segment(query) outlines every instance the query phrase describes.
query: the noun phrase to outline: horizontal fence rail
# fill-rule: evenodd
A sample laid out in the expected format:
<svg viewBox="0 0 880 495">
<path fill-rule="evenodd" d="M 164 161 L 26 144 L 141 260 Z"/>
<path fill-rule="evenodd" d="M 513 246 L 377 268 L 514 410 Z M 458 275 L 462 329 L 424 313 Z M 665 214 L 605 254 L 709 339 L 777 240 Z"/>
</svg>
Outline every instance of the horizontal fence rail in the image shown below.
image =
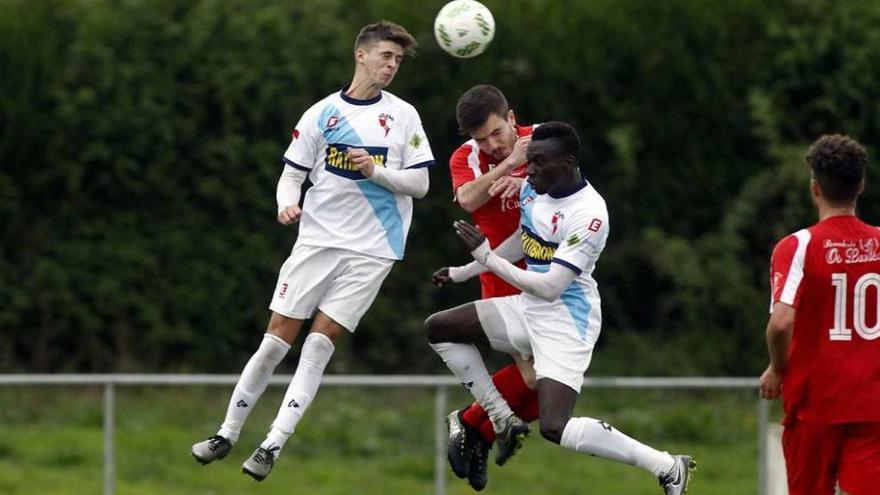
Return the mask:
<svg viewBox="0 0 880 495">
<path fill-rule="evenodd" d="M 103 495 L 113 495 L 115 486 L 115 449 L 114 444 L 115 422 L 115 395 L 117 387 L 142 385 L 151 386 L 234 386 L 240 375 L 226 374 L 0 374 L 0 386 L 24 386 L 63 385 L 102 386 L 104 390 L 103 399 L 103 463 Z M 434 426 L 435 448 L 435 494 L 446 495 L 446 429 L 444 421 L 447 413 L 448 388 L 460 386 L 455 377 L 443 375 L 327 375 L 322 378 L 321 386 L 429 387 L 435 388 Z M 586 377 L 582 388 L 645 389 L 758 389 L 758 380 L 750 377 Z M 769 417 L 768 402 L 758 399 L 758 490 L 761 495 L 767 495 L 767 455 L 766 448 Z M 293 375 L 276 375 L 271 378 L 270 385 L 289 385 Z"/>
</svg>

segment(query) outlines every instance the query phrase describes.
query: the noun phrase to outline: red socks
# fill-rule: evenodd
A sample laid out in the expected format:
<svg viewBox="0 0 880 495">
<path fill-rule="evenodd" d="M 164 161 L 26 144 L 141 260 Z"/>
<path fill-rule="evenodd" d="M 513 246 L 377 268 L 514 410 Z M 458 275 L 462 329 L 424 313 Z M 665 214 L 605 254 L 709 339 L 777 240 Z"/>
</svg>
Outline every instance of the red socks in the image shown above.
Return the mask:
<svg viewBox="0 0 880 495">
<path fill-rule="evenodd" d="M 529 388 L 524 381 L 520 372 L 516 365 L 511 364 L 496 372 L 492 378 L 495 386 L 517 416 L 527 422 L 531 422 L 539 418 L 539 411 L 537 393 Z M 483 438 L 492 443 L 495 438 L 493 426 L 486 413 L 480 405 L 475 402 L 461 413 L 464 423 L 480 431 Z"/>
</svg>

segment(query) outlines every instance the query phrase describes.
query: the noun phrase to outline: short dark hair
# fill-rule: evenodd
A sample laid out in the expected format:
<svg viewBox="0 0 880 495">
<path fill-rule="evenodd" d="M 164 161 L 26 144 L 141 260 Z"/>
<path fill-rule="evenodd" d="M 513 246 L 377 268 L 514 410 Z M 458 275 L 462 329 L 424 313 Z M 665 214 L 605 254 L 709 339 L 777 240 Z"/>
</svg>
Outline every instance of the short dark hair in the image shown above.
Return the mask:
<svg viewBox="0 0 880 495">
<path fill-rule="evenodd" d="M 383 20 L 378 22 L 369 24 L 362 27 L 355 40 L 355 49 L 383 41 L 391 41 L 401 46 L 406 54 L 414 55 L 418 45 L 413 36 L 403 27 L 390 21 Z"/>
<path fill-rule="evenodd" d="M 832 204 L 840 204 L 853 203 L 859 195 L 862 182 L 864 178 L 867 161 L 867 154 L 865 148 L 855 140 L 845 135 L 833 134 L 822 136 L 811 145 L 806 156 L 806 162 L 809 166 L 815 179 L 818 183 L 824 197 Z"/>
<path fill-rule="evenodd" d="M 484 84 L 472 87 L 459 98 L 456 108 L 456 117 L 459 129 L 464 134 L 469 134 L 476 130 L 486 123 L 492 113 L 505 119 L 509 109 L 509 105 L 503 93 L 496 87 Z"/>
<path fill-rule="evenodd" d="M 559 121 L 552 121 L 541 124 L 534 128 L 532 135 L 532 142 L 537 142 L 548 139 L 558 139 L 564 152 L 571 156 L 576 164 L 581 150 L 581 142 L 574 127 L 567 123 Z"/>
</svg>

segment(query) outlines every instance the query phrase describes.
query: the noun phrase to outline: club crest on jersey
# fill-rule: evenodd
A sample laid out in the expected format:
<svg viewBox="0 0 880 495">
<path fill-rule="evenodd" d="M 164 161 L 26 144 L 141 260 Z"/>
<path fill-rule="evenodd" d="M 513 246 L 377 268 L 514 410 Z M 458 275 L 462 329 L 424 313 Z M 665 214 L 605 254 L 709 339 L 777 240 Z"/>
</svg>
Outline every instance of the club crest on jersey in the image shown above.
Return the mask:
<svg viewBox="0 0 880 495">
<path fill-rule="evenodd" d="M 360 146 L 355 146 L 338 143 L 333 143 L 327 145 L 325 156 L 325 170 L 338 176 L 354 180 L 361 180 L 366 178 L 363 175 L 355 166 L 353 162 L 349 159 L 348 152 L 349 148 L 357 148 L 366 150 L 372 159 L 375 166 L 385 167 L 387 159 L 388 147 Z"/>
<path fill-rule="evenodd" d="M 385 137 L 387 137 L 389 132 L 391 128 L 389 123 L 394 121 L 394 118 L 389 114 L 381 113 L 378 118 L 379 125 L 384 129 L 385 133 Z"/>
<path fill-rule="evenodd" d="M 551 219 L 551 223 L 552 227 L 551 235 L 555 235 L 557 231 L 558 227 L 560 221 L 564 220 L 564 216 L 561 210 L 557 210 L 553 215 Z"/>
<path fill-rule="evenodd" d="M 773 272 L 772 286 L 773 294 L 777 294 L 780 289 L 782 288 L 783 274 L 779 272 Z"/>
<path fill-rule="evenodd" d="M 558 243 L 554 243 L 543 239 L 526 227 L 522 225 L 521 243 L 522 241 L 522 250 L 526 258 L 527 263 L 535 265 L 544 265 L 549 264 L 553 257 L 558 246 Z"/>
</svg>

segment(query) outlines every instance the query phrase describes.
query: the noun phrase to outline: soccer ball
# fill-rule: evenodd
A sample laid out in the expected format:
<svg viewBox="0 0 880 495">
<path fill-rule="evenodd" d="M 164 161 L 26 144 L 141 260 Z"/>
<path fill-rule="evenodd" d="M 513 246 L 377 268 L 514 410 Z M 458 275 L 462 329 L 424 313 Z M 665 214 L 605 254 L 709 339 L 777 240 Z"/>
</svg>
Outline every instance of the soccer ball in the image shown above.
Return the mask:
<svg viewBox="0 0 880 495">
<path fill-rule="evenodd" d="M 434 25 L 435 39 L 442 49 L 457 58 L 470 58 L 481 54 L 487 47 L 493 38 L 495 29 L 495 22 L 490 10 L 476 0 L 455 0 L 448 3 L 440 10 L 435 19 Z"/>
</svg>

